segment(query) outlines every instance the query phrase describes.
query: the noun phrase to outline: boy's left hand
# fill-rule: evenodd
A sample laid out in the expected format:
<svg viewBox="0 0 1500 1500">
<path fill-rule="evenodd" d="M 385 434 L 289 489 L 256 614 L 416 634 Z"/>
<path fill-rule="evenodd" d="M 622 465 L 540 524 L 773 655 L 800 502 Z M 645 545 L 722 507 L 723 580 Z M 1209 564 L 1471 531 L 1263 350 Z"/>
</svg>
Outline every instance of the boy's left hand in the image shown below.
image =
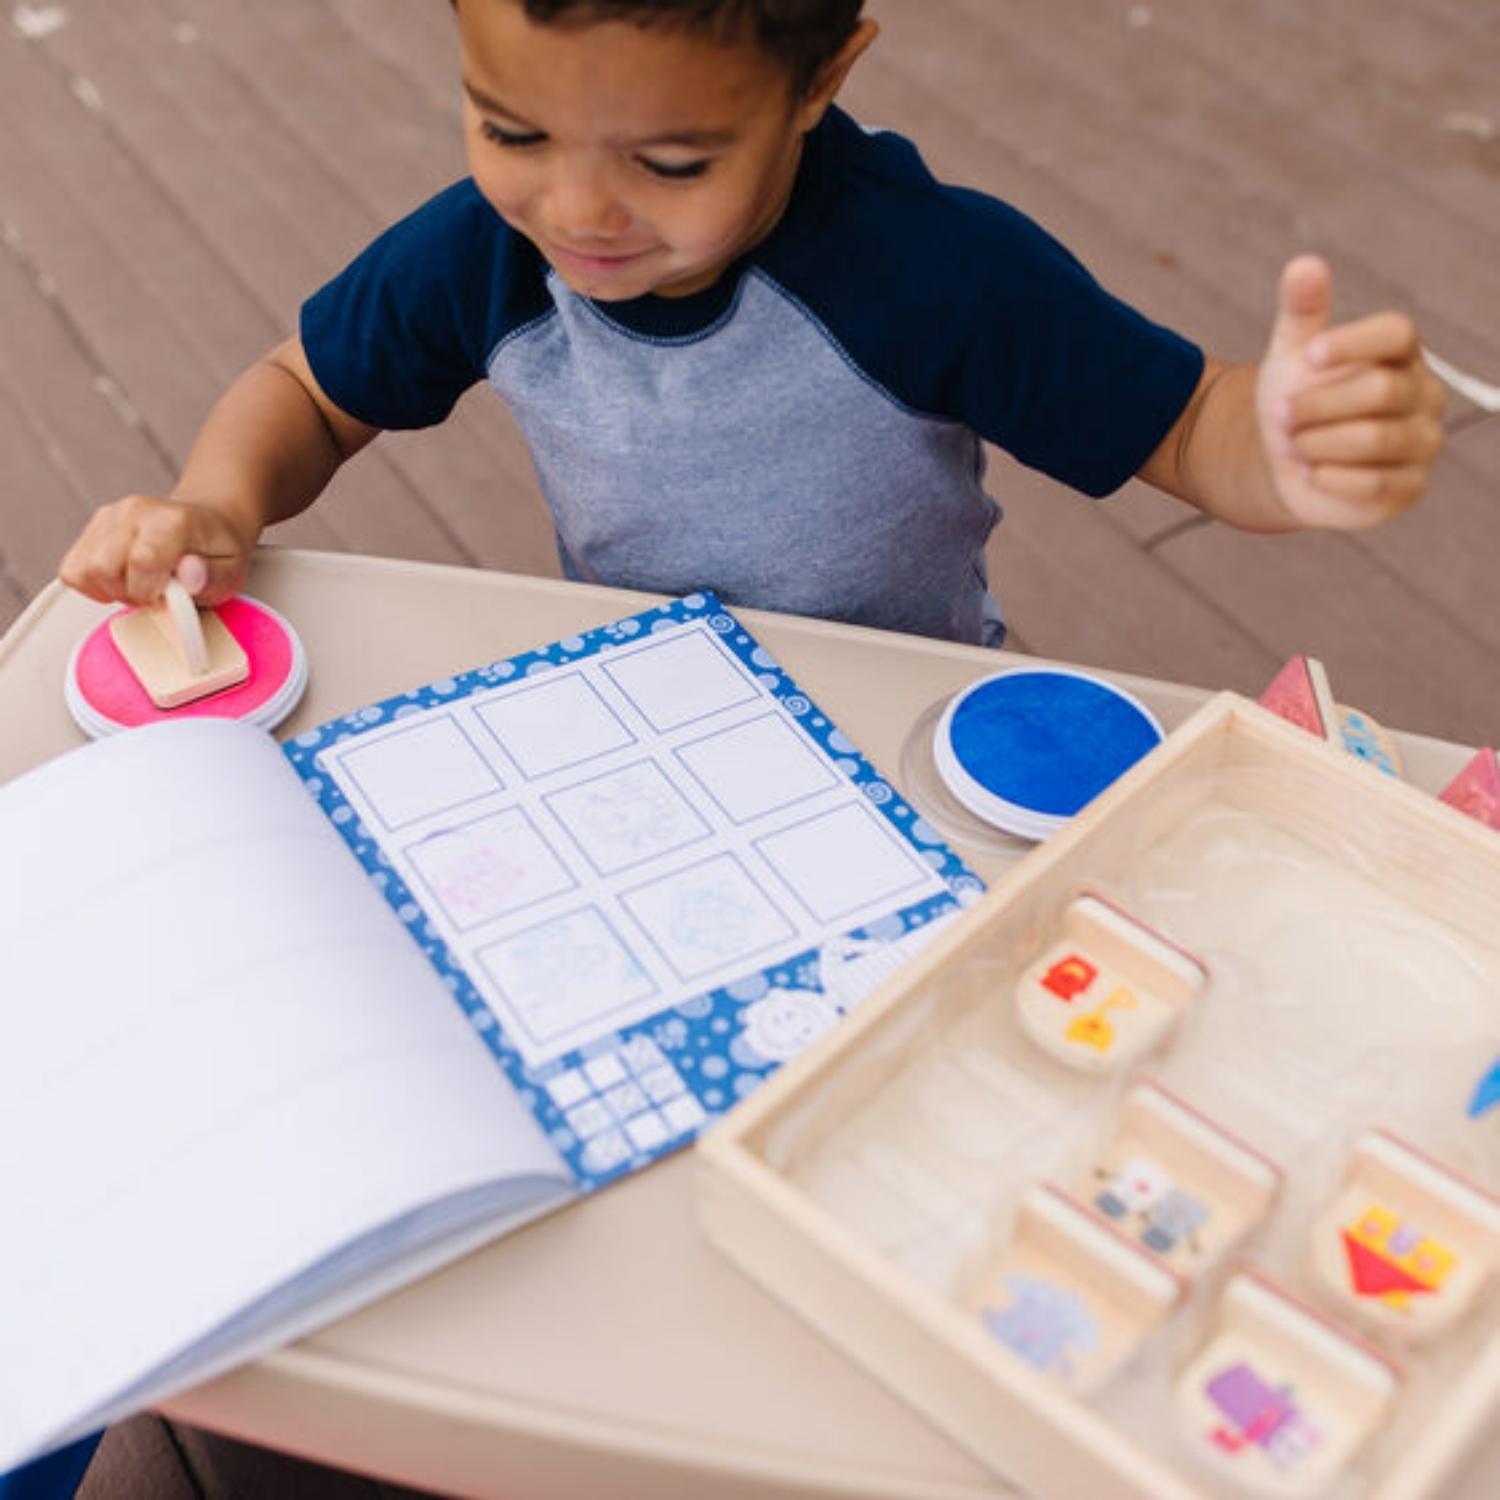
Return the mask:
<svg viewBox="0 0 1500 1500">
<path fill-rule="evenodd" d="M 1331 326 L 1332 285 L 1328 266 L 1316 256 L 1302 256 L 1290 262 L 1282 273 L 1277 317 L 1257 381 L 1256 408 L 1261 437 L 1279 499 L 1299 525 L 1335 529 L 1370 527 L 1406 510 L 1422 496 L 1443 441 L 1443 387 L 1423 360 L 1416 325 L 1401 313 L 1381 312 L 1344 325 Z"/>
</svg>

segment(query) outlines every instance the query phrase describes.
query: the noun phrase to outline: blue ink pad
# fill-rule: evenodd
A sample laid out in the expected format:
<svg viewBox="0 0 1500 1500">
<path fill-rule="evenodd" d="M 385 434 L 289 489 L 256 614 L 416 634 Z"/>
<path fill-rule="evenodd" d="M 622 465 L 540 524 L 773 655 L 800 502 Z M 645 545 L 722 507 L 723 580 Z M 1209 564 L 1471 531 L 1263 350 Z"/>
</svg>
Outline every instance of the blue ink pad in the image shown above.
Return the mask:
<svg viewBox="0 0 1500 1500">
<path fill-rule="evenodd" d="M 953 699 L 936 728 L 933 759 L 949 791 L 974 814 L 1010 832 L 1038 840 L 1056 829 L 1159 743 L 1164 733 L 1154 716 L 1134 697 L 1101 679 L 1080 672 L 1053 668 L 1010 670 L 979 681 Z"/>
</svg>

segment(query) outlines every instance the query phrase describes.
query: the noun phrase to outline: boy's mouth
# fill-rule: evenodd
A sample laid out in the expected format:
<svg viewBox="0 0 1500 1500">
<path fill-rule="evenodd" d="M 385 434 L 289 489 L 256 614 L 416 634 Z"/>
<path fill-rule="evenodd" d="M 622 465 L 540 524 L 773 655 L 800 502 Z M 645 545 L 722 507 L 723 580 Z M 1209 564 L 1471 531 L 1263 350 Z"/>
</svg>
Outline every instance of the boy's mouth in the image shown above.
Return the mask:
<svg viewBox="0 0 1500 1500">
<path fill-rule="evenodd" d="M 554 243 L 549 248 L 549 257 L 562 269 L 582 273 L 605 274 L 616 272 L 639 261 L 648 252 L 638 251 L 615 254 L 605 254 L 572 250 Z"/>
</svg>

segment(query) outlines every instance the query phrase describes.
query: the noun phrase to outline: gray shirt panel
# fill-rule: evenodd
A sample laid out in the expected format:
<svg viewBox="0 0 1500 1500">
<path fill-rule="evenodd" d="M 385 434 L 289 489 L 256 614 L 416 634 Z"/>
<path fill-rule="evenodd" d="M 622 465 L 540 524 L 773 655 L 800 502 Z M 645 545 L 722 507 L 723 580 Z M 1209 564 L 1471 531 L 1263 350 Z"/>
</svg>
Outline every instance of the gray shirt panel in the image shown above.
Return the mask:
<svg viewBox="0 0 1500 1500">
<path fill-rule="evenodd" d="M 488 359 L 488 378 L 513 411 L 532 453 L 566 559 L 582 579 L 673 594 L 710 587 L 728 601 L 974 642 L 985 632 L 984 543 L 1000 512 L 982 490 L 982 446 L 966 425 L 910 411 L 859 371 L 813 315 L 760 270 L 750 269 L 726 315 L 702 333 L 683 339 L 653 339 L 609 321 L 606 307 L 576 296 L 553 274 L 547 282 L 557 309 L 504 339 Z"/>
</svg>

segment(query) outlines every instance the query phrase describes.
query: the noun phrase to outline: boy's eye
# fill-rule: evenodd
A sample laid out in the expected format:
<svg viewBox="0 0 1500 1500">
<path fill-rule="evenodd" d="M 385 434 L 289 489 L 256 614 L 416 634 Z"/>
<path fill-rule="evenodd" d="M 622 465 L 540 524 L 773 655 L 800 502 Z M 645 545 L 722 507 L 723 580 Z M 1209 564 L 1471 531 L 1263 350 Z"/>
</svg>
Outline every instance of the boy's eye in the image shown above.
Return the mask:
<svg viewBox="0 0 1500 1500">
<path fill-rule="evenodd" d="M 685 162 L 664 162 L 645 157 L 638 157 L 638 162 L 651 174 L 665 179 L 682 180 L 700 177 L 707 172 L 711 164 L 709 159 L 701 159 Z"/>
<path fill-rule="evenodd" d="M 485 138 L 503 146 L 515 148 L 528 146 L 540 143 L 545 139 L 544 133 L 533 131 L 517 131 L 507 130 L 491 120 L 483 120 L 480 124 L 481 133 Z"/>
</svg>

